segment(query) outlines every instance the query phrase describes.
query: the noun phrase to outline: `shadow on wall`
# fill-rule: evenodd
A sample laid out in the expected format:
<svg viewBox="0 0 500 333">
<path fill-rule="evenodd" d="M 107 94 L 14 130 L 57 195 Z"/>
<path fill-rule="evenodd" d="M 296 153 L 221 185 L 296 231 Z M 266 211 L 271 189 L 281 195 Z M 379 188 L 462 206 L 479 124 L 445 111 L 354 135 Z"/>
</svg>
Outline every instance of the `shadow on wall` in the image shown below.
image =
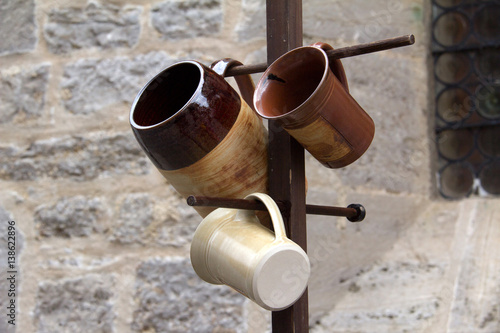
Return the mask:
<svg viewBox="0 0 500 333">
<path fill-rule="evenodd" d="M 311 314 L 318 315 L 323 311 L 332 309 L 348 290 L 349 281 L 355 278 L 364 272 L 387 252 L 391 250 L 396 242 L 415 221 L 422 203 L 411 198 L 387 195 L 357 195 L 352 200 L 363 204 L 367 211 L 367 218 L 361 223 L 351 223 L 343 218 L 327 218 L 320 216 L 308 215 L 308 237 L 310 241 L 308 245 L 308 252 L 312 267 L 312 273 L 309 285 L 310 309 Z M 307 197 L 312 201 L 320 194 L 311 191 Z"/>
</svg>

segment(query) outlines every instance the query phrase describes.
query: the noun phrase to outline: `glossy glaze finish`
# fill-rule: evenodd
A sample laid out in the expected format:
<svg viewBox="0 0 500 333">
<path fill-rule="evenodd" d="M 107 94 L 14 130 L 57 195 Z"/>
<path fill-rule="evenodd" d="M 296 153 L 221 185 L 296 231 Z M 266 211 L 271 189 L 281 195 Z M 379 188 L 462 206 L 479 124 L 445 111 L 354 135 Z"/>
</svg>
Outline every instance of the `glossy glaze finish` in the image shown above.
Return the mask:
<svg viewBox="0 0 500 333">
<path fill-rule="evenodd" d="M 213 284 L 225 284 L 233 288 L 266 309 L 275 311 L 288 307 L 300 297 L 306 288 L 310 274 L 310 264 L 306 253 L 295 243 L 286 237 L 285 227 L 279 209 L 273 200 L 267 195 L 260 193 L 254 193 L 245 198 L 262 201 L 267 208 L 272 221 L 275 233 L 261 225 L 258 219 L 253 211 L 219 208 L 206 217 L 198 227 L 193 237 L 190 253 L 193 268 L 201 279 Z"/>
<path fill-rule="evenodd" d="M 262 76 L 254 95 L 255 110 L 264 118 L 276 120 L 321 163 L 330 168 L 338 168 L 343 167 L 353 162 L 363 154 L 369 146 L 374 136 L 374 124 L 372 120 L 353 98 L 349 93 L 345 73 L 340 61 L 330 62 L 324 50 L 332 49 L 328 44 L 319 43 L 312 46 L 308 46 L 295 49 L 287 53 L 275 61 Z"/>
<path fill-rule="evenodd" d="M 267 132 L 261 119 L 223 78 L 224 72 L 231 67 L 242 63 L 231 59 L 224 59 L 213 64 L 217 72 L 193 61 L 187 61 L 176 64 L 166 69 L 148 83 L 139 94 L 134 103 L 130 116 L 130 121 L 134 134 L 143 149 L 161 173 L 183 198 L 193 195 L 232 198 L 241 198 L 253 192 L 267 193 L 268 184 L 267 159 Z M 251 78 L 247 75 L 235 77 L 242 95 L 247 101 L 252 102 L 254 86 Z M 216 208 L 210 207 L 195 207 L 203 218 Z M 263 214 L 262 223 L 268 226 L 269 218 Z"/>
<path fill-rule="evenodd" d="M 130 121 L 135 137 L 156 167 L 163 170 L 176 170 L 193 164 L 205 156 L 217 146 L 225 137 L 232 127 L 237 118 L 241 105 L 240 98 L 235 90 L 218 74 L 202 64 L 192 61 L 184 61 L 167 68 L 150 81 L 141 91 L 134 102 L 130 116 Z"/>
<path fill-rule="evenodd" d="M 192 165 L 176 170 L 159 170 L 162 174 L 179 193 L 186 198 L 190 195 L 197 195 L 240 199 L 253 192 L 260 192 L 267 193 L 268 174 L 267 169 L 267 131 L 263 125 L 262 121 L 250 107 L 242 100 L 239 116 L 226 136 L 210 153 Z M 216 208 L 210 207 L 194 207 L 203 218 Z"/>
</svg>

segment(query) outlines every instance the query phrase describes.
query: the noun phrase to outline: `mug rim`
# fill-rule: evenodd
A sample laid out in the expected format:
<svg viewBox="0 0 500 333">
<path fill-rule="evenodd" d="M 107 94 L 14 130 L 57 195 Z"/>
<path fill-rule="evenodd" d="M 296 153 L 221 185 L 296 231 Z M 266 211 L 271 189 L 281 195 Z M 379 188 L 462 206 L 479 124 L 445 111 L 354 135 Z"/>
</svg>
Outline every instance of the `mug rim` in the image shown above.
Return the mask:
<svg viewBox="0 0 500 333">
<path fill-rule="evenodd" d="M 263 74 L 257 85 L 255 89 L 254 98 L 254 106 L 255 110 L 262 118 L 270 120 L 279 120 L 288 117 L 292 114 L 296 113 L 315 95 L 316 95 L 322 84 L 325 80 L 328 73 L 330 69 L 328 65 L 329 61 L 328 57 L 325 51 L 319 47 L 310 45 L 305 45 L 307 46 L 302 46 L 289 51 L 282 55 L 273 62 L 266 70 Z M 261 82 L 266 79 L 272 66 L 279 61 L 288 56 L 294 53 L 302 50 L 303 49 L 311 49 L 315 51 L 319 51 L 323 57 L 325 64 L 322 77 L 318 84 L 314 90 L 303 102 L 293 109 L 283 114 L 275 116 L 270 116 L 264 115 L 258 107 L 257 102 L 261 98 L 257 98 L 257 94 L 260 90 Z"/>
<path fill-rule="evenodd" d="M 129 121 L 132 127 L 137 129 L 144 130 L 152 129 L 158 127 L 175 118 L 180 116 L 180 115 L 200 92 L 202 88 L 204 81 L 204 69 L 201 63 L 193 60 L 186 60 L 184 61 L 177 62 L 163 69 L 146 83 L 141 89 L 134 99 L 131 109 L 129 117 Z M 181 108 L 169 117 L 155 124 L 146 126 L 137 124 L 134 119 L 135 112 L 140 99 L 145 91 L 147 90 L 154 81 L 168 70 L 172 68 L 184 64 L 188 64 L 195 65 L 199 69 L 200 73 L 200 77 L 199 82 L 197 87 L 190 98 Z"/>
</svg>

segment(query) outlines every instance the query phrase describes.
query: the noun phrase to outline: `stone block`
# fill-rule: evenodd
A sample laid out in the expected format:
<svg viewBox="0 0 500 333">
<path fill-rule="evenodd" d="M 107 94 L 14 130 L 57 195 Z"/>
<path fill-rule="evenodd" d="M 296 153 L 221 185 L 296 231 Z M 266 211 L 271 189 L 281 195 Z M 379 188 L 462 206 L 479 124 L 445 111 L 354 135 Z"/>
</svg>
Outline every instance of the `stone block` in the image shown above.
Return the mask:
<svg viewBox="0 0 500 333">
<path fill-rule="evenodd" d="M 24 149 L 17 147 L 6 147 L 0 151 L 5 152 L 0 163 L 0 179 L 19 181 L 20 180 L 35 180 L 45 178 L 50 178 L 54 179 L 65 178 L 81 181 L 94 179 L 98 177 L 106 177 L 111 175 L 132 174 L 148 174 L 151 165 L 137 143 L 131 132 L 112 134 L 99 132 L 83 136 L 70 136 L 56 137 L 51 139 L 34 141 L 29 147 Z"/>
<path fill-rule="evenodd" d="M 350 58 L 343 61 L 349 83 L 350 93 L 372 118 L 375 124 L 375 135 L 371 145 L 363 156 L 351 165 L 337 171 L 345 186 L 364 186 L 372 188 L 382 189 L 392 192 L 414 192 L 425 193 L 430 187 L 430 148 L 434 144 L 429 136 L 427 127 L 428 117 L 425 110 L 426 104 L 421 102 L 425 95 L 425 90 L 416 87 L 421 84 L 419 67 L 424 65 L 402 57 L 387 57 L 376 53 L 363 59 Z"/>
<path fill-rule="evenodd" d="M 177 61 L 163 52 L 152 52 L 132 58 L 120 57 L 108 59 L 82 59 L 65 67 L 63 77 L 60 86 L 64 93 L 62 98 L 66 110 L 75 114 L 89 114 L 105 108 L 117 103 L 126 103 L 128 108 L 143 86 L 161 70 Z"/>
<path fill-rule="evenodd" d="M 468 332 L 487 333 L 500 331 L 500 307 L 499 303 L 500 295 L 500 249 L 498 245 L 500 240 L 500 208 L 498 204 L 498 199 L 492 200 L 471 200 L 463 202 L 460 212 L 454 246 L 450 250 L 450 255 L 455 274 L 449 276 L 448 283 L 449 292 L 442 295 L 446 300 L 450 302 L 449 307 L 450 311 L 447 324 L 450 332 L 457 332 L 461 331 Z"/>
<path fill-rule="evenodd" d="M 341 294 L 336 295 L 334 309 L 324 316 L 316 319 L 311 330 L 312 333 L 333 332 L 399 332 L 441 332 L 442 330 L 433 330 L 433 326 L 443 309 L 447 306 L 438 294 L 439 290 L 437 286 L 441 285 L 446 273 L 447 266 L 446 262 L 428 260 L 424 261 L 407 256 L 402 260 L 392 260 L 388 258 L 381 259 L 372 266 L 364 267 L 358 271 L 356 275 L 349 279 L 341 280 L 340 286 L 343 290 Z"/>
<path fill-rule="evenodd" d="M 189 245 L 196 228 L 201 221 L 201 217 L 193 210 L 188 208 L 183 208 L 184 202 L 179 202 L 179 199 L 173 194 L 166 199 L 154 197 L 146 193 L 134 193 L 126 196 L 120 206 L 119 216 L 117 222 L 109 239 L 113 242 L 123 244 L 131 244 L 166 246 L 180 247 Z"/>
<path fill-rule="evenodd" d="M 211 285 L 203 281 L 195 274 L 188 259 L 178 258 L 163 259 L 155 258 L 142 262 L 137 268 L 135 297 L 137 301 L 137 307 L 133 315 L 133 321 L 131 327 L 134 332 L 170 332 L 174 333 L 189 332 L 197 333 L 206 332 L 246 332 L 246 322 L 243 311 L 245 300 L 243 296 L 226 286 L 219 286 Z"/>
<path fill-rule="evenodd" d="M 364 271 L 393 248 L 398 239 L 414 224 L 422 205 L 419 200 L 402 196 L 384 195 L 370 195 L 358 193 L 347 195 L 345 203 L 332 202 L 328 205 L 344 206 L 348 203 L 358 203 L 363 204 L 367 212 L 365 220 L 359 223 L 352 223 L 341 217 L 338 218 L 308 215 L 308 253 L 312 268 L 311 277 L 309 283 L 309 295 L 311 302 L 310 308 L 312 313 L 316 314 L 327 309 L 333 308 L 344 293 L 343 282 L 356 277 L 359 273 Z M 334 194 L 325 193 L 324 198 L 334 198 Z M 318 204 L 329 204 L 315 199 Z M 389 215 L 387 207 L 391 207 Z M 311 196 L 314 200 L 314 191 Z"/>
<path fill-rule="evenodd" d="M 155 215 L 158 221 L 156 229 L 156 241 L 158 245 L 165 246 L 171 246 L 175 247 L 188 246 L 191 244 L 192 238 L 197 227 L 202 220 L 201 216 L 191 207 L 188 207 L 184 199 L 176 200 L 162 201 L 157 201 L 156 206 Z"/>
<path fill-rule="evenodd" d="M 115 315 L 113 308 L 113 278 L 107 275 L 87 275 L 80 278 L 56 281 L 47 281 L 39 284 L 36 299 L 36 305 L 34 311 L 34 319 L 36 332 L 42 333 L 49 332 L 53 333 L 64 332 L 86 333 L 89 332 L 110 333 L 114 332 L 114 326 L 113 322 Z"/>
<path fill-rule="evenodd" d="M 256 39 L 266 39 L 266 0 L 243 0 L 241 12 L 238 22 L 235 28 L 236 41 L 240 42 L 244 42 Z M 264 62 L 268 62 L 266 58 Z"/>
<path fill-rule="evenodd" d="M 8 68 L 0 72 L 0 99 L 3 103 L 0 103 L 0 123 L 7 123 L 15 121 L 21 121 L 25 119 L 40 117 L 43 113 L 48 82 L 50 66 L 49 64 L 41 64 L 39 65 L 22 69 L 18 67 L 14 67 Z"/>
<path fill-rule="evenodd" d="M 122 47 L 133 47 L 138 41 L 141 29 L 140 24 L 140 15 L 142 11 L 141 7 L 128 5 L 124 6 L 119 6 L 111 4 L 102 4 L 98 2 L 91 1 L 85 8 L 75 8 L 71 7 L 54 9 L 48 13 L 48 20 L 44 27 L 44 36 L 50 51 L 57 54 L 67 53 L 75 50 L 95 47 L 96 48 L 104 49 Z"/>
<path fill-rule="evenodd" d="M 48 237 L 63 237 L 65 238 L 90 236 L 93 233 L 99 231 L 99 224 L 105 214 L 105 205 L 101 198 L 92 198 L 80 196 L 61 198 L 57 203 L 51 206 L 42 205 L 35 210 L 34 220 L 38 232 L 41 236 Z"/>
<path fill-rule="evenodd" d="M 134 193 L 127 196 L 123 201 L 120 207 L 119 215 L 117 225 L 113 230 L 113 234 L 110 238 L 111 241 L 123 244 L 138 243 L 146 244 L 147 239 L 147 235 L 145 235 L 149 226 L 153 224 L 153 216 L 154 204 L 150 196 L 145 193 Z"/>
<path fill-rule="evenodd" d="M 18 1 L 14 0 L 0 0 L 0 37 L 0 55 L 23 53 L 35 50 L 37 42 L 37 29 L 35 19 L 35 1 L 33 0 Z"/>
<path fill-rule="evenodd" d="M 154 5 L 151 11 L 151 22 L 154 28 L 160 33 L 163 38 L 168 40 L 187 39 L 191 38 L 215 36 L 220 33 L 223 21 L 223 15 L 222 4 L 220 0 L 208 0 L 196 1 L 192 0 L 184 1 L 169 0 Z"/>
<path fill-rule="evenodd" d="M 318 38 L 340 40 L 354 41 L 358 43 L 365 43 L 375 41 L 379 39 L 394 37 L 415 32 L 416 28 L 421 29 L 423 25 L 422 5 L 417 2 L 408 0 L 379 0 L 371 1 L 355 0 L 347 2 L 339 1 L 312 0 L 303 4 L 304 35 Z"/>
</svg>

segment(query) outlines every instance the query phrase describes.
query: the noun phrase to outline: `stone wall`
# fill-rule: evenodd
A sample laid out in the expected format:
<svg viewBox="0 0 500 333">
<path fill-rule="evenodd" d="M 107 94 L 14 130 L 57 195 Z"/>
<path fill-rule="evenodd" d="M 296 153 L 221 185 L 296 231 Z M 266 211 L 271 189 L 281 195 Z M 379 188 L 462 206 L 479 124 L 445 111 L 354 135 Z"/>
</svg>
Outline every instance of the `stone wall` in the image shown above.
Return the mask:
<svg viewBox="0 0 500 333">
<path fill-rule="evenodd" d="M 0 308 L 8 306 L 7 221 L 16 221 L 16 303 L 17 307 L 16 326 L 9 325 L 4 314 L 0 323 L 0 332 L 263 332 L 269 329 L 270 316 L 227 287 L 208 285 L 196 276 L 189 263 L 189 244 L 200 218 L 175 192 L 148 161 L 133 138 L 128 122 L 129 107 L 138 91 L 158 70 L 182 59 L 196 59 L 208 64 L 219 58 L 232 57 L 249 64 L 265 61 L 265 0 L 146 1 L 140 0 L 83 3 L 75 0 L 0 0 L 0 218 Z M 431 84 L 428 73 L 428 1 L 303 0 L 305 44 L 323 40 L 339 47 L 412 33 L 416 34 L 416 46 L 343 60 L 352 94 L 371 115 L 377 127 L 373 145 L 359 161 L 341 170 L 325 169 L 307 154 L 308 202 L 314 204 L 345 205 L 356 201 L 365 205 L 368 215 L 364 223 L 352 224 L 342 219 L 308 216 L 309 253 L 313 269 L 309 287 L 311 332 L 498 332 L 500 328 L 500 248 L 499 199 L 471 199 L 449 202 L 435 195 Z"/>
</svg>

